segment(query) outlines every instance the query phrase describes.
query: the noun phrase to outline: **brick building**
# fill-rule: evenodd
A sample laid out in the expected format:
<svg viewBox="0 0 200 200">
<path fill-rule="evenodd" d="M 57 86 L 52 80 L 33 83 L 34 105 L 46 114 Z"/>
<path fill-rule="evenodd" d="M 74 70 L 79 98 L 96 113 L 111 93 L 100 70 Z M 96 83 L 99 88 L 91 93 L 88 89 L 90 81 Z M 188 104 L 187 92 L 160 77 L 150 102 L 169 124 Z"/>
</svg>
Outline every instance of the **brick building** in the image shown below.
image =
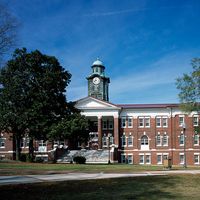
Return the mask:
<svg viewBox="0 0 200 200">
<path fill-rule="evenodd" d="M 183 113 L 180 109 L 178 104 L 114 104 L 109 101 L 109 87 L 110 79 L 105 76 L 105 68 L 100 60 L 97 59 L 92 65 L 92 73 L 87 77 L 88 83 L 88 97 L 86 97 L 77 101 L 75 106 L 80 110 L 82 114 L 86 116 L 91 126 L 90 137 L 87 148 L 100 150 L 109 149 L 111 150 L 111 161 L 132 164 L 162 165 L 165 159 L 170 158 L 173 165 L 183 165 L 186 159 L 187 165 L 200 165 L 200 145 L 199 134 L 194 130 L 199 124 L 199 114 L 194 112 L 189 114 Z M 39 140 L 34 142 L 35 153 L 38 158 L 50 159 L 52 151 L 56 146 L 63 147 L 68 146 L 67 141 L 55 141 L 51 143 L 47 141 Z M 13 159 L 15 156 L 15 146 L 9 134 L 1 132 L 0 141 L 0 159 L 8 158 Z M 29 140 L 27 135 L 21 142 L 22 152 L 27 153 Z"/>
<path fill-rule="evenodd" d="M 92 65 L 92 74 L 87 78 L 88 82 L 88 97 L 78 100 L 76 106 L 88 119 L 94 125 L 91 131 L 91 141 L 90 148 L 106 149 L 111 147 L 118 153 L 113 157 L 113 161 L 124 163 L 137 164 L 151 164 L 156 165 L 163 164 L 164 160 L 170 158 L 175 166 L 184 164 L 185 157 L 188 165 L 200 165 L 200 151 L 199 136 L 197 132 L 195 132 L 195 127 L 199 125 L 199 114 L 195 113 L 186 114 L 181 111 L 178 104 L 114 104 L 109 102 L 109 96 L 108 91 L 110 80 L 109 78 L 105 76 L 105 68 L 100 60 L 97 59 Z"/>
</svg>

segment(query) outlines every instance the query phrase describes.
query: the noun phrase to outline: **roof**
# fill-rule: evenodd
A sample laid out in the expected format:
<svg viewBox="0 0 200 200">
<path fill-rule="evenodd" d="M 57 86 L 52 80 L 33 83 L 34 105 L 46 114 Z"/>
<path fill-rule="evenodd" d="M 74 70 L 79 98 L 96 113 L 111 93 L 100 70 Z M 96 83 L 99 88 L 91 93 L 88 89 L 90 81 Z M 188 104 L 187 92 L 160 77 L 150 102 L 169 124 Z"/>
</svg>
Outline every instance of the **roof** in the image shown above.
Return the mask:
<svg viewBox="0 0 200 200">
<path fill-rule="evenodd" d="M 165 108 L 170 107 L 168 108 L 175 107 L 179 107 L 179 104 L 116 104 L 116 106 L 123 108 L 135 108 L 133 109 L 140 108 Z"/>
<path fill-rule="evenodd" d="M 103 66 L 103 62 L 101 60 L 100 61 L 98 57 L 97 60 L 93 62 L 92 66 L 98 65 L 99 66 Z"/>
</svg>

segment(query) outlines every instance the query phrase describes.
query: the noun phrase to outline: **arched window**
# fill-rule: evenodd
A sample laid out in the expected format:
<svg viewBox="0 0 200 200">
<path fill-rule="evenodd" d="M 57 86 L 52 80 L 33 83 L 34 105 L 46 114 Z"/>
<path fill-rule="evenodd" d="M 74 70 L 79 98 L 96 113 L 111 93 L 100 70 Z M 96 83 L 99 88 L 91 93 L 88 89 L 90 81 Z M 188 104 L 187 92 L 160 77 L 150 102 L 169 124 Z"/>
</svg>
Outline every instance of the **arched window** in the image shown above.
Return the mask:
<svg viewBox="0 0 200 200">
<path fill-rule="evenodd" d="M 148 137 L 145 135 L 144 134 L 141 138 L 141 145 L 148 145 Z"/>
<path fill-rule="evenodd" d="M 149 150 L 149 138 L 145 135 L 143 135 L 140 140 L 141 146 L 141 150 Z"/>
</svg>

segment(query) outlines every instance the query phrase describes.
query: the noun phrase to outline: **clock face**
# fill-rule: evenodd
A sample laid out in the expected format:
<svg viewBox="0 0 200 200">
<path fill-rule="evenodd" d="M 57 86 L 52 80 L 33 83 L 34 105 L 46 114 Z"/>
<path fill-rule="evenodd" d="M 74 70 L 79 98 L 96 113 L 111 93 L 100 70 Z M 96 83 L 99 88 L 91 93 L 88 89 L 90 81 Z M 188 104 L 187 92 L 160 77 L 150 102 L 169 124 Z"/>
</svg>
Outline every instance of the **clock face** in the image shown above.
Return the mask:
<svg viewBox="0 0 200 200">
<path fill-rule="evenodd" d="M 93 80 L 94 85 L 95 84 L 99 84 L 100 83 L 100 79 L 98 77 L 94 77 Z"/>
</svg>

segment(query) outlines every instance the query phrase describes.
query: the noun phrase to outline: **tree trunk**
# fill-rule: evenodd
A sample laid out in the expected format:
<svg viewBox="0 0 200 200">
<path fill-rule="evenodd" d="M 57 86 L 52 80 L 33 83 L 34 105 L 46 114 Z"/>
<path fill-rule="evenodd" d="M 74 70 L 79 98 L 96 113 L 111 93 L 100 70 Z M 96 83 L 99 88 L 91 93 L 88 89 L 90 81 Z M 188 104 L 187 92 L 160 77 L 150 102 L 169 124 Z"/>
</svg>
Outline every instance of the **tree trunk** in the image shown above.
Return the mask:
<svg viewBox="0 0 200 200">
<path fill-rule="evenodd" d="M 16 160 L 19 161 L 21 156 L 21 151 L 20 142 L 20 138 L 18 137 L 15 138 L 16 146 Z"/>
<path fill-rule="evenodd" d="M 34 158 L 34 151 L 33 142 L 33 138 L 30 138 L 29 143 L 29 161 L 32 162 L 33 162 Z"/>
</svg>

